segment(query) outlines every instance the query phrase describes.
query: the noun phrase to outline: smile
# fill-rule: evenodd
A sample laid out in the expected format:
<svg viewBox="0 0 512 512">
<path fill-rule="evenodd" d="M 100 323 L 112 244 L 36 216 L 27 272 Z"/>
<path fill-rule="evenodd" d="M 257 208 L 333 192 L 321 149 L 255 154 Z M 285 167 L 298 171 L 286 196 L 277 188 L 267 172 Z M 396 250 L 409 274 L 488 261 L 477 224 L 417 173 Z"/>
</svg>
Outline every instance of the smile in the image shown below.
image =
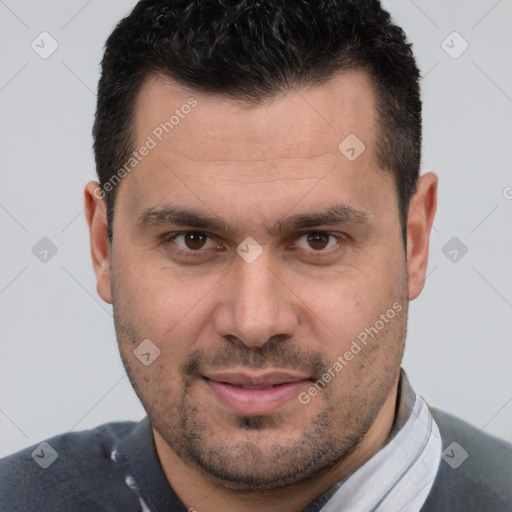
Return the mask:
<svg viewBox="0 0 512 512">
<path fill-rule="evenodd" d="M 240 415 L 269 415 L 277 412 L 288 402 L 296 397 L 304 387 L 310 384 L 312 378 L 300 374 L 281 372 L 270 372 L 265 374 L 257 375 L 240 372 L 221 372 L 203 375 L 203 381 L 221 405 L 233 413 Z"/>
</svg>

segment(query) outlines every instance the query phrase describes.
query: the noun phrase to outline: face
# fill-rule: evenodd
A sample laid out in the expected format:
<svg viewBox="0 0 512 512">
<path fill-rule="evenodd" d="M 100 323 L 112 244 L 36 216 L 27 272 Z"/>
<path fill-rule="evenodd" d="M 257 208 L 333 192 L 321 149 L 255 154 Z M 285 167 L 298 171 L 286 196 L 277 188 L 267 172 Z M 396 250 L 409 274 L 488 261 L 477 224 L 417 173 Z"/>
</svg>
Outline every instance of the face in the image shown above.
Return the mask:
<svg viewBox="0 0 512 512">
<path fill-rule="evenodd" d="M 371 429 L 396 386 L 405 341 L 408 293 L 407 256 L 402 242 L 396 191 L 391 174 L 378 168 L 375 157 L 377 135 L 374 90 L 364 71 L 341 74 L 325 85 L 282 95 L 255 107 L 217 97 L 188 92 L 161 78 L 149 77 L 142 86 L 135 107 L 136 148 L 150 147 L 118 185 L 109 269 L 100 275 L 97 287 L 104 299 L 113 303 L 117 337 L 124 365 L 156 432 L 170 450 L 191 467 L 227 487 L 246 491 L 278 488 L 306 480 L 351 453 Z M 145 339 L 143 363 L 134 352 Z"/>
</svg>

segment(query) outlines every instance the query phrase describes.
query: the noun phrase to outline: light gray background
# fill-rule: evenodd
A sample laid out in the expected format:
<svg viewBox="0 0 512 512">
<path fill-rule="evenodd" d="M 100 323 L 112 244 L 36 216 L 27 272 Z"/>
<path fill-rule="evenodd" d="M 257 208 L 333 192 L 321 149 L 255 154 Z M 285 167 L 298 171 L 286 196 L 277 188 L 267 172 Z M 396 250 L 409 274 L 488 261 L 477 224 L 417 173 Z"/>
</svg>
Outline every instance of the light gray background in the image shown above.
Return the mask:
<svg viewBox="0 0 512 512">
<path fill-rule="evenodd" d="M 1 152 L 0 223 L 2 231 L 0 289 L 1 332 L 0 347 L 0 457 L 60 432 L 90 428 L 111 420 L 138 419 L 145 415 L 124 373 L 117 351 L 110 307 L 97 296 L 89 252 L 88 234 L 83 211 L 83 185 L 95 176 L 90 136 L 103 43 L 117 22 L 135 5 L 132 0 L 0 0 L 0 130 Z M 512 440 L 512 199 L 512 171 L 512 1 L 389 0 L 384 3 L 412 41 L 423 76 L 424 124 L 423 172 L 434 170 L 440 178 L 439 207 L 432 234 L 428 279 L 423 293 L 411 306 L 405 366 L 415 390 L 432 404 L 452 412 L 488 432 Z M 43 31 L 48 31 L 60 46 L 46 61 L 31 48 L 31 42 Z M 455 30 L 470 44 L 468 50 L 455 60 L 440 45 Z M 40 262 L 30 250 L 45 235 L 58 247 L 58 253 L 46 263 Z M 454 264 L 441 250 L 452 237 L 458 237 L 468 248 L 467 254 Z M 461 41 L 450 37 L 445 43 L 459 50 Z"/>
</svg>

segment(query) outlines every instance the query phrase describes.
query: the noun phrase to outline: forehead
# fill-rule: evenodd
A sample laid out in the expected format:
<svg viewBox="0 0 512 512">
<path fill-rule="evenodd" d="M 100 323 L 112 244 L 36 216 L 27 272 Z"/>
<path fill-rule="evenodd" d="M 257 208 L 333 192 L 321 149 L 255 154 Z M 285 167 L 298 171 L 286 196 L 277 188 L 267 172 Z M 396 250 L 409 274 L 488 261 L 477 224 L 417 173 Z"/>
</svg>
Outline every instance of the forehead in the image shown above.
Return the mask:
<svg viewBox="0 0 512 512">
<path fill-rule="evenodd" d="M 171 201 L 175 204 L 194 204 L 204 212 L 209 209 L 220 214 L 247 208 L 250 203 L 253 215 L 268 218 L 270 224 L 299 201 L 304 210 L 318 207 L 319 202 L 345 203 L 367 211 L 372 194 L 390 184 L 389 176 L 379 172 L 374 158 L 376 139 L 375 93 L 371 78 L 363 70 L 342 73 L 323 85 L 285 92 L 257 105 L 250 105 L 233 99 L 191 91 L 161 76 L 149 75 L 142 85 L 135 103 L 134 129 L 136 150 L 145 146 L 152 147 L 124 179 L 119 193 L 129 205 L 131 217 L 142 211 Z M 340 151 L 353 148 L 358 152 L 364 150 L 357 159 L 348 158 Z"/>
<path fill-rule="evenodd" d="M 211 160 L 217 157 L 224 160 L 249 161 L 277 158 L 305 158 L 338 151 L 338 145 L 348 134 L 356 134 L 369 148 L 373 143 L 376 118 L 374 104 L 374 86 L 368 74 L 361 69 L 338 74 L 326 84 L 298 90 L 283 92 L 256 105 L 250 105 L 239 100 L 189 91 L 176 83 L 158 75 L 149 75 L 141 86 L 135 105 L 135 132 L 137 141 L 141 144 L 150 133 L 158 139 L 162 136 L 161 146 L 172 145 L 174 151 L 187 158 Z M 190 137 L 202 143 L 194 144 Z"/>
</svg>

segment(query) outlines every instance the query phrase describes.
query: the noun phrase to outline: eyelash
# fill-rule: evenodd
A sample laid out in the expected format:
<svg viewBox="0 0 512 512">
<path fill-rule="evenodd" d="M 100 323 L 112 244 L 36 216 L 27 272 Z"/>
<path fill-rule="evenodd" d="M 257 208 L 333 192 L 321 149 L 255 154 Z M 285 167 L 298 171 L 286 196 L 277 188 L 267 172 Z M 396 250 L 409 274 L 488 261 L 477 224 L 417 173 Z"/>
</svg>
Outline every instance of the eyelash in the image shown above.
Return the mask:
<svg viewBox="0 0 512 512">
<path fill-rule="evenodd" d="M 179 255 L 183 255 L 190 258 L 201 258 L 210 249 L 202 250 L 183 249 L 174 244 L 175 239 L 181 235 L 192 234 L 198 234 L 205 235 L 209 240 L 213 240 L 216 238 L 203 231 L 188 230 L 187 231 L 183 231 L 165 234 L 161 238 L 161 242 L 166 248 Z M 340 242 L 346 241 L 348 239 L 348 235 L 341 233 L 335 233 L 318 230 L 314 230 L 312 231 L 305 231 L 300 233 L 293 239 L 295 243 L 305 235 L 314 234 L 326 235 L 335 238 L 337 242 L 335 246 L 322 250 L 308 250 L 296 247 L 292 247 L 292 250 L 299 250 L 306 251 L 310 253 L 307 257 L 311 259 L 329 255 L 334 251 L 339 250 Z"/>
</svg>

